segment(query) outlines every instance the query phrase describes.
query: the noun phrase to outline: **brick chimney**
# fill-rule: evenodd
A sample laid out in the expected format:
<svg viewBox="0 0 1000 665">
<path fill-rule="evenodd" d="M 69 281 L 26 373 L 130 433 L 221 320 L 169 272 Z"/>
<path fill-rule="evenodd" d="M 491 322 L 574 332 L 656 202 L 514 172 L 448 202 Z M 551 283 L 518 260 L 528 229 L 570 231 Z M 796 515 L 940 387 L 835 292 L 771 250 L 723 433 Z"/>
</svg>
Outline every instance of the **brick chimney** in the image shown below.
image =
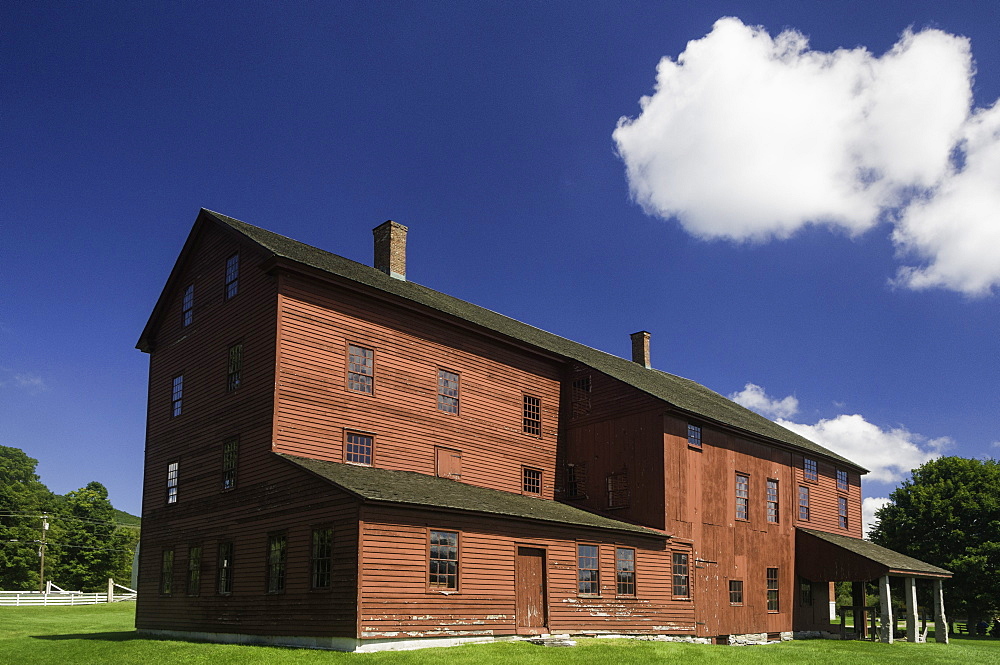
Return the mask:
<svg viewBox="0 0 1000 665">
<path fill-rule="evenodd" d="M 374 243 L 374 267 L 394 278 L 406 281 L 406 245 L 407 227 L 389 220 L 373 229 Z"/>
<path fill-rule="evenodd" d="M 648 369 L 651 369 L 650 358 L 650 333 L 647 331 L 640 331 L 631 334 L 632 350 L 632 361 L 643 366 Z"/>
</svg>

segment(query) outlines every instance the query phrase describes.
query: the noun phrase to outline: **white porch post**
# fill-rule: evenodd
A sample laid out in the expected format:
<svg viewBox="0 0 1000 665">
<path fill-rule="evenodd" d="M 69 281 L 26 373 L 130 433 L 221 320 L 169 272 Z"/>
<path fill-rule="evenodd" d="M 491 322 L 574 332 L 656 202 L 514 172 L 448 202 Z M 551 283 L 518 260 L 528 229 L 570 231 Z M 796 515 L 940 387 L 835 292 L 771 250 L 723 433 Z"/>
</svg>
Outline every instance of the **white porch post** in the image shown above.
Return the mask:
<svg viewBox="0 0 1000 665">
<path fill-rule="evenodd" d="M 938 643 L 949 644 L 949 637 L 948 632 L 949 628 L 946 617 L 943 598 L 943 581 L 940 579 L 934 579 L 934 608 L 935 638 Z"/>
<path fill-rule="evenodd" d="M 907 641 L 911 643 L 916 643 L 918 639 L 917 605 L 916 588 L 916 579 L 908 576 L 905 580 L 905 596 L 907 616 L 906 623 L 906 633 Z"/>
<path fill-rule="evenodd" d="M 893 631 L 894 623 L 890 597 L 889 576 L 885 575 L 880 578 L 879 583 L 879 595 L 881 615 L 881 641 L 889 644 L 893 643 Z"/>
</svg>

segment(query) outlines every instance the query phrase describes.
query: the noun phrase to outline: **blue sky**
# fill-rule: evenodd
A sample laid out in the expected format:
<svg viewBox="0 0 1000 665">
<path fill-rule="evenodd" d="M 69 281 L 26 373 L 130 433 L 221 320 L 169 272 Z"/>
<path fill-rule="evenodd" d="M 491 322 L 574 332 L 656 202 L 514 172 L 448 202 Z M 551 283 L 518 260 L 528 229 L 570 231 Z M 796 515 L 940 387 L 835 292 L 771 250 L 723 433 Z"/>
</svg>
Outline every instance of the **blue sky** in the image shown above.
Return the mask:
<svg viewBox="0 0 1000 665">
<path fill-rule="evenodd" d="M 117 508 L 139 511 L 148 358 L 133 347 L 200 207 L 205 207 L 370 264 L 372 227 L 390 218 L 409 226 L 409 279 L 617 355 L 629 354 L 629 332 L 651 330 L 653 366 L 688 377 L 752 406 L 873 469 L 863 488 L 870 500 L 886 496 L 911 466 L 937 454 L 994 457 L 1000 445 L 998 334 L 1000 164 L 995 103 L 1000 95 L 1000 13 L 995 2 L 804 2 L 511 3 L 78 3 L 5 3 L 0 10 L 3 37 L 0 216 L 3 293 L 0 311 L 0 442 L 37 457 L 42 480 L 60 494 L 101 480 Z"/>
</svg>

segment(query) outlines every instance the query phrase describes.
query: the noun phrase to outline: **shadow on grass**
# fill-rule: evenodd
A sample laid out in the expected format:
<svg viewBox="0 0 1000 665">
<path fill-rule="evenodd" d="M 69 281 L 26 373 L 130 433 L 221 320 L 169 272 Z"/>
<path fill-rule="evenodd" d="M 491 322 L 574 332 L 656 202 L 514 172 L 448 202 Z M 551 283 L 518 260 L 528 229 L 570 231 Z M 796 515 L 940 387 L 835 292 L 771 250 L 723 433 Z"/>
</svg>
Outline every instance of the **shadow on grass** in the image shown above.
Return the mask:
<svg viewBox="0 0 1000 665">
<path fill-rule="evenodd" d="M 58 641 L 63 640 L 88 640 L 111 641 L 115 642 L 135 640 L 140 639 L 147 640 L 151 638 L 138 635 L 137 631 L 133 630 L 131 631 L 119 631 L 88 633 L 69 634 L 57 635 L 39 635 L 31 636 L 33 639 Z"/>
</svg>

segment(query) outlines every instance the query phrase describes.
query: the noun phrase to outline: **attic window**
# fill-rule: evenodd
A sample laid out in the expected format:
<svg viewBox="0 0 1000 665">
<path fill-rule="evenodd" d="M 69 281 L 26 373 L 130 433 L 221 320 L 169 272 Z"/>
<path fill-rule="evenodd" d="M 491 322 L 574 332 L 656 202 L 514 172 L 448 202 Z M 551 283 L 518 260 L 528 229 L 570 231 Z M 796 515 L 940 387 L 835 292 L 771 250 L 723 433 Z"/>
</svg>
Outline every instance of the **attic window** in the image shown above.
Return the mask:
<svg viewBox="0 0 1000 665">
<path fill-rule="evenodd" d="M 701 426 L 689 423 L 688 426 L 688 445 L 695 448 L 702 448 L 702 430 Z"/>
<path fill-rule="evenodd" d="M 838 491 L 846 492 L 849 490 L 848 475 L 848 471 L 838 469 L 836 472 L 837 483 L 837 487 Z"/>
<path fill-rule="evenodd" d="M 373 449 L 373 437 L 365 435 L 353 433 L 346 434 L 346 441 L 345 460 L 350 463 L 368 465 L 372 465 Z"/>
<path fill-rule="evenodd" d="M 527 395 L 523 395 L 523 432 L 528 434 L 537 435 L 541 435 L 541 421 L 540 398 Z"/>
<path fill-rule="evenodd" d="M 588 414 L 591 410 L 591 377 L 589 374 L 580 378 L 576 379 L 572 382 L 571 401 L 572 410 L 570 415 L 575 418 Z"/>
<path fill-rule="evenodd" d="M 347 377 L 348 387 L 351 391 L 373 394 L 374 369 L 373 364 L 374 357 L 373 350 L 349 343 L 348 350 L 348 368 Z"/>
<path fill-rule="evenodd" d="M 185 290 L 182 301 L 182 328 L 190 325 L 193 321 L 193 285 L 189 285 Z"/>
<path fill-rule="evenodd" d="M 630 493 L 627 472 L 611 473 L 607 477 L 608 508 L 624 508 L 629 506 L 630 502 Z"/>
<path fill-rule="evenodd" d="M 458 414 L 459 410 L 459 374 L 441 369 L 438 370 L 438 395 L 437 404 L 438 410 L 448 413 Z"/>
<path fill-rule="evenodd" d="M 803 474 L 805 480 L 815 482 L 818 480 L 818 468 L 816 460 L 812 459 L 804 458 L 803 463 Z"/>
<path fill-rule="evenodd" d="M 524 467 L 522 474 L 522 490 L 524 494 L 533 495 L 540 495 L 542 488 L 542 470 Z"/>
<path fill-rule="evenodd" d="M 239 254 L 237 253 L 227 259 L 226 267 L 225 288 L 225 298 L 228 300 L 236 296 L 238 292 L 239 282 Z"/>
</svg>

